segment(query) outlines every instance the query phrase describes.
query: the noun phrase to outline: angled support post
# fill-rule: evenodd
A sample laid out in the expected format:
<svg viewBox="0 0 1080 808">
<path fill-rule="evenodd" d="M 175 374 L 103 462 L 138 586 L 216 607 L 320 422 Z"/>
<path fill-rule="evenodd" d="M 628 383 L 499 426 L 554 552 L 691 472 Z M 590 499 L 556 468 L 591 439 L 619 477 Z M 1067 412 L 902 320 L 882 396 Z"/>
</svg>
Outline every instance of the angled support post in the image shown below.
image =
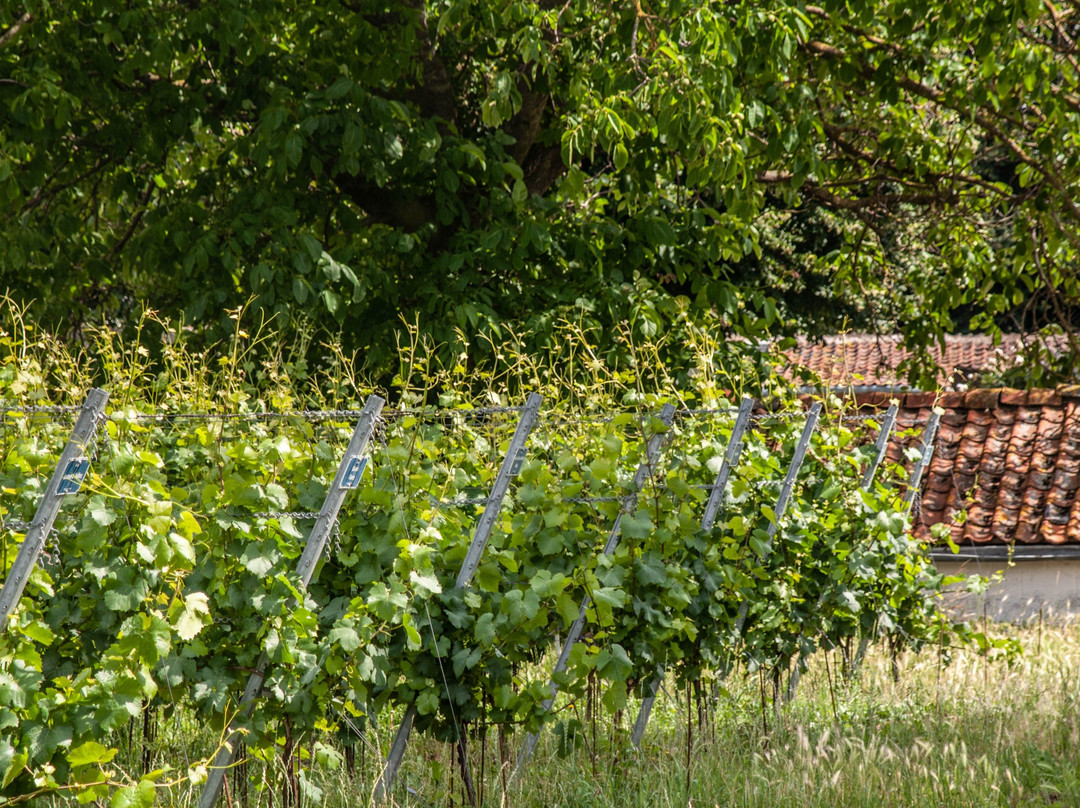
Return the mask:
<svg viewBox="0 0 1080 808">
<path fill-rule="evenodd" d="M 905 513 L 910 513 L 915 500 L 919 493 L 922 478 L 931 461 L 934 447 L 934 443 L 940 420 L 940 413 L 934 412 L 930 417 L 924 432 L 921 450 L 921 457 L 914 469 L 908 485 L 908 490 L 904 498 Z"/>
<path fill-rule="evenodd" d="M 898 412 L 898 406 L 893 404 L 888 409 L 882 421 L 878 437 L 875 443 L 875 455 L 865 471 L 860 486 L 861 490 L 868 491 L 884 458 L 889 438 L 894 427 Z M 785 695 L 785 702 L 793 701 L 801 676 L 801 671 L 803 664 L 807 658 L 807 654 L 800 652 L 799 659 L 789 677 Z M 857 667 L 864 655 L 869 641 L 865 637 L 860 640 L 853 667 Z M 827 592 L 822 592 L 816 605 L 819 610 L 824 602 Z"/>
<path fill-rule="evenodd" d="M 775 537 L 779 529 L 779 525 L 789 503 L 799 471 L 807 453 L 811 438 L 819 419 L 822 407 L 821 402 L 817 402 L 812 405 L 803 430 L 798 441 L 795 452 L 784 480 L 775 510 L 776 519 L 769 524 L 767 532 L 770 539 Z"/>
<path fill-rule="evenodd" d="M 743 437 L 750 420 L 754 399 L 749 397 L 744 397 L 740 405 L 739 411 L 730 436 L 724 457 L 712 488 L 701 523 L 701 531 L 706 532 L 712 530 L 725 496 L 727 484 L 732 470 L 737 466 L 743 447 Z M 634 748 L 638 749 L 650 717 L 663 675 L 662 668 L 649 685 L 649 693 L 642 702 L 631 735 L 631 741 Z"/>
<path fill-rule="evenodd" d="M 654 434 L 646 446 L 646 458 L 639 466 L 632 480 L 629 493 L 614 522 L 603 551 L 603 555 L 612 555 L 617 547 L 621 537 L 621 518 L 633 509 L 646 478 L 650 475 L 658 457 L 663 440 L 663 434 Z M 578 615 L 568 632 L 567 636 L 553 670 L 553 676 L 565 670 L 572 650 L 584 628 L 591 599 L 585 594 L 579 608 Z M 511 776 L 511 780 L 515 779 L 533 754 L 539 738 L 539 733 L 528 733 Z M 553 706 L 559 687 L 552 677 L 549 686 L 550 695 L 541 706 L 546 713 Z M 660 420 L 669 427 L 673 421 L 676 409 L 672 404 L 666 404 L 661 411 Z"/>
<path fill-rule="evenodd" d="M 469 585 L 479 565 L 511 480 L 520 470 L 525 454 L 526 443 L 538 417 L 543 398 L 538 394 L 532 393 L 528 397 L 517 426 L 487 501 L 455 583 L 455 588 L 462 589 Z M 382 771 L 375 785 L 374 798 L 378 803 L 384 801 L 392 788 L 405 753 L 412 726 L 417 715 L 416 706 L 410 705 L 407 709 L 396 733 Z"/>
<path fill-rule="evenodd" d="M 300 589 L 306 589 L 314 572 L 316 565 L 324 550 L 348 491 L 358 483 L 365 453 L 380 413 L 385 402 L 380 396 L 370 395 L 366 402 L 304 549 L 296 567 Z M 265 652 L 260 657 L 240 699 L 240 711 L 229 725 L 224 745 L 218 750 L 199 798 L 198 808 L 211 808 L 219 797 L 227 770 L 232 764 L 243 735 L 234 725 L 249 714 L 261 690 L 269 660 Z"/>
<path fill-rule="evenodd" d="M 95 388 L 90 390 L 82 406 L 74 427 L 40 502 L 0 593 L 0 632 L 7 630 L 8 620 L 20 600 L 31 573 L 45 545 L 65 496 L 78 491 L 89 467 L 88 455 L 100 421 L 104 416 L 104 408 L 110 395 L 101 389 Z"/>
<path fill-rule="evenodd" d="M 776 521 L 771 521 L 767 529 L 767 535 L 770 540 L 775 537 L 779 529 L 780 523 L 788 506 L 797 476 L 805 457 L 813 433 L 816 427 L 821 412 L 822 406 L 819 401 L 812 405 L 792 459 L 784 479 L 774 512 Z M 739 609 L 735 628 L 737 635 L 741 635 L 749 609 L 749 602 L 743 599 Z"/>
<path fill-rule="evenodd" d="M 866 470 L 860 487 L 864 490 L 869 490 L 877 471 L 885 456 L 887 446 L 898 415 L 898 408 L 897 404 L 892 404 L 888 409 L 882 422 L 878 438 L 875 443 L 875 456 Z"/>
</svg>

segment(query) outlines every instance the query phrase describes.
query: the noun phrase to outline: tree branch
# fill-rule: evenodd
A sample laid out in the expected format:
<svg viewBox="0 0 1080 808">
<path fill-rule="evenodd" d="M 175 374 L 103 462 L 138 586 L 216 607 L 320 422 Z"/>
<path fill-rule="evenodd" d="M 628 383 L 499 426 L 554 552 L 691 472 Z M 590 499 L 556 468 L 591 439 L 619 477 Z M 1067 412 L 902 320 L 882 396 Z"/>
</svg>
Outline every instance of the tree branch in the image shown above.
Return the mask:
<svg viewBox="0 0 1080 808">
<path fill-rule="evenodd" d="M 22 28 L 32 20 L 32 14 L 26 11 L 10 28 L 0 35 L 0 48 L 5 46 L 16 37 Z"/>
</svg>

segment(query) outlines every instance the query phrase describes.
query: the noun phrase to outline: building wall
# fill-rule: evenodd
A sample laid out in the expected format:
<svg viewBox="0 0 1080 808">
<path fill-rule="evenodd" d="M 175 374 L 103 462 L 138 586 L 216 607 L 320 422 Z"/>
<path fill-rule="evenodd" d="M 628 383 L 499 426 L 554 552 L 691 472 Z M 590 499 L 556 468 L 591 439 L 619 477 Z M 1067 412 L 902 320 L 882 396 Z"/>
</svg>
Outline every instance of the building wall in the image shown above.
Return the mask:
<svg viewBox="0 0 1080 808">
<path fill-rule="evenodd" d="M 937 570 L 950 575 L 981 575 L 989 577 L 1001 572 L 1001 579 L 991 585 L 985 593 L 976 594 L 963 591 L 963 586 L 954 586 L 946 596 L 946 611 L 957 619 L 982 619 L 984 614 L 993 620 L 1018 623 L 1039 619 L 1041 609 L 1044 620 L 1065 621 L 1080 617 L 1080 558 L 1018 559 L 1011 567 L 1002 559 L 971 558 L 960 560 L 945 560 L 935 558 Z"/>
</svg>

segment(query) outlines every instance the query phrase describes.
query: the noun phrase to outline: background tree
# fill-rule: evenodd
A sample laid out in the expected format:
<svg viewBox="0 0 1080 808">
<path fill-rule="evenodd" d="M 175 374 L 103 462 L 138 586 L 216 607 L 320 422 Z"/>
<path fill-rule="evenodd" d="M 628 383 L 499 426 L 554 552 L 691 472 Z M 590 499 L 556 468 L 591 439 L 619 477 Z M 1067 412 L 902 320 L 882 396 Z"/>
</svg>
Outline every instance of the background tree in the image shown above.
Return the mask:
<svg viewBox="0 0 1080 808">
<path fill-rule="evenodd" d="M 79 2 L 23 1 L 0 9 L 0 201 L 0 283 L 36 303 L 40 318 L 77 332 L 86 321 L 129 325 L 142 302 L 201 323 L 212 339 L 222 311 L 247 302 L 288 322 L 331 321 L 374 368 L 387 366 L 400 318 L 415 319 L 440 341 L 514 325 L 542 345 L 560 317 L 583 321 L 601 332 L 620 322 L 654 333 L 686 310 L 736 334 L 817 333 L 848 327 L 903 331 L 916 348 L 953 329 L 1063 329 L 1072 349 L 1053 367 L 1029 362 L 1030 382 L 1048 382 L 1076 371 L 1079 233 L 1077 5 L 1059 9 L 1049 2 L 792 2 L 411 2 Z"/>
</svg>

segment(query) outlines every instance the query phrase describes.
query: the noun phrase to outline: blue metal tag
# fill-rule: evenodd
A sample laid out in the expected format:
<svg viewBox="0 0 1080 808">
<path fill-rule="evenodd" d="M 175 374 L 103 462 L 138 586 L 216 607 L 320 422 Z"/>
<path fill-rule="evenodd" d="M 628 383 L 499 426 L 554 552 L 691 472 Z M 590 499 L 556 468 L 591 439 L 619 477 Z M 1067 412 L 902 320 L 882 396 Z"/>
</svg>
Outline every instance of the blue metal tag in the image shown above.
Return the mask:
<svg viewBox="0 0 1080 808">
<path fill-rule="evenodd" d="M 89 467 L 89 460 L 86 458 L 78 458 L 70 461 L 65 469 L 61 480 L 57 489 L 57 494 L 62 495 L 73 494 L 79 491 Z"/>
<path fill-rule="evenodd" d="M 511 467 L 510 472 L 511 477 L 516 477 L 519 473 L 527 457 L 527 451 L 525 447 L 518 450 Z"/>
<path fill-rule="evenodd" d="M 362 458 L 352 458 L 349 463 L 342 478 L 340 489 L 356 489 L 367 467 L 369 458 L 366 456 Z"/>
</svg>

